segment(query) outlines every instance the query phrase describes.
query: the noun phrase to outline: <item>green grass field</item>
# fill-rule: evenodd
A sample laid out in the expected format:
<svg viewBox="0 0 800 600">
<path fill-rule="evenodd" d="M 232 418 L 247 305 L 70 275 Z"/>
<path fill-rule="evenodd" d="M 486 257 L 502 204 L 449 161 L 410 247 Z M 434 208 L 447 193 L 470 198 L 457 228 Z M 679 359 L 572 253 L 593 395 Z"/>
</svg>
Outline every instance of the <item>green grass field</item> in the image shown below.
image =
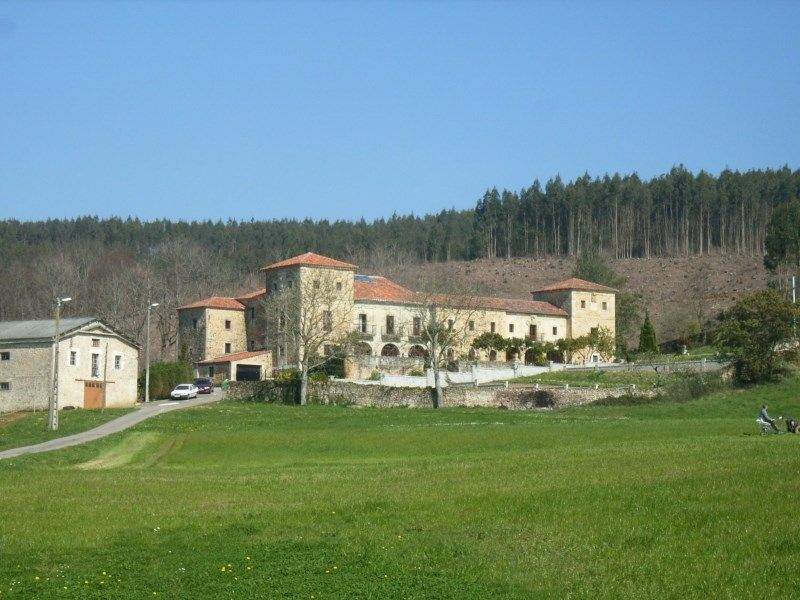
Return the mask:
<svg viewBox="0 0 800 600">
<path fill-rule="evenodd" d="M 691 402 L 577 408 L 554 413 L 456 409 L 428 410 L 274 406 L 231 402 L 167 414 L 102 441 L 54 453 L 0 462 L 0 598 L 366 598 L 697 597 L 760 598 L 796 596 L 800 551 L 798 524 L 800 436 L 758 436 L 754 421 L 760 401 L 768 401 L 772 414 L 800 414 L 800 378 L 772 386 L 722 394 Z"/>
<path fill-rule="evenodd" d="M 576 370 L 545 372 L 539 375 L 519 377 L 510 381 L 514 384 L 526 384 L 538 383 L 552 385 L 560 385 L 567 384 L 577 387 L 593 387 L 597 385 L 602 388 L 609 388 L 630 385 L 634 384 L 641 388 L 650 388 L 666 384 L 669 380 L 670 376 L 653 372 L 630 370 L 608 371 Z"/>
<path fill-rule="evenodd" d="M 61 411 L 59 415 L 59 429 L 54 432 L 46 429 L 48 411 L 23 412 L 0 415 L 0 450 L 43 442 L 55 438 L 66 436 L 93 428 L 122 415 L 134 409 L 81 410 Z"/>
</svg>

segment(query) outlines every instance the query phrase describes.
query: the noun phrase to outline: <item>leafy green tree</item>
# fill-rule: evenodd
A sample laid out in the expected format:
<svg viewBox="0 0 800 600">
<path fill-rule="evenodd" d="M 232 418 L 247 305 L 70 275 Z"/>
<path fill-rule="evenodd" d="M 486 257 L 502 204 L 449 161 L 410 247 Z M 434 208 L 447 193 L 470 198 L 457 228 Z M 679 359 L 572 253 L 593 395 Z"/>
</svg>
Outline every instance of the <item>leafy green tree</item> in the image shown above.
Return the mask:
<svg viewBox="0 0 800 600">
<path fill-rule="evenodd" d="M 658 347 L 655 329 L 649 317 L 649 311 L 646 311 L 645 318 L 640 331 L 638 352 L 643 353 L 654 353 L 658 352 Z"/>
<path fill-rule="evenodd" d="M 766 253 L 763 264 L 773 272 L 779 266 L 784 265 L 795 271 L 800 267 L 800 199 L 795 199 L 778 207 L 773 213 L 769 224 L 768 233 L 765 241 Z"/>
<path fill-rule="evenodd" d="M 563 338 L 557 341 L 555 345 L 556 349 L 561 353 L 564 361 L 568 363 L 572 361 L 575 353 L 588 347 L 588 335 L 575 338 Z"/>
<path fill-rule="evenodd" d="M 741 383 L 750 383 L 768 380 L 776 376 L 781 366 L 778 355 L 779 347 L 792 339 L 798 314 L 798 308 L 774 290 L 762 290 L 744 296 L 733 306 L 720 315 L 720 323 L 715 336 L 715 344 L 721 355 L 733 361 L 736 380 Z"/>
<path fill-rule="evenodd" d="M 615 337 L 607 327 L 602 327 L 592 331 L 586 336 L 587 340 L 587 347 L 593 352 L 597 352 L 604 361 L 609 361 L 614 354 L 615 348 Z"/>
<path fill-rule="evenodd" d="M 475 338 L 471 344 L 474 349 L 487 351 L 490 350 L 503 351 L 507 349 L 507 340 L 501 335 L 497 333 L 485 332 Z"/>
</svg>

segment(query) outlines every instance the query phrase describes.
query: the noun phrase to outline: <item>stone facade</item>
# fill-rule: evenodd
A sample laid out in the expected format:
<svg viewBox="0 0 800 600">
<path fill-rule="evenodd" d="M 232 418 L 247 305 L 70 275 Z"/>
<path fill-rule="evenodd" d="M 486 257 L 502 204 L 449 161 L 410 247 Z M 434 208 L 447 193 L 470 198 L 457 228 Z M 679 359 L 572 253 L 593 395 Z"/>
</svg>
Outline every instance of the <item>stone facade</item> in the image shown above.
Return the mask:
<svg viewBox="0 0 800 600">
<path fill-rule="evenodd" d="M 107 407 L 120 407 L 133 406 L 137 400 L 138 348 L 98 321 L 66 336 L 59 341 L 59 406 L 84 408 L 88 386 L 97 404 Z M 0 389 L 0 412 L 46 409 L 49 405 L 53 368 L 53 344 L 49 342 L 21 340 L 13 343 L 0 343 L 0 350 L 8 359 L 0 361 L 0 383 L 8 384 L 8 389 Z"/>
<path fill-rule="evenodd" d="M 271 351 L 276 369 L 297 364 L 298 356 L 289 349 L 285 332 L 278 331 L 270 337 L 265 329 L 266 316 L 263 297 L 278 290 L 283 294 L 296 294 L 296 305 L 304 305 L 301 297 L 315 280 L 335 281 L 338 288 L 336 330 L 330 333 L 331 342 L 349 332 L 360 340 L 355 349 L 357 356 L 418 358 L 425 354 L 424 343 L 415 332 L 415 318 L 420 315 L 415 293 L 380 276 L 356 275 L 356 266 L 308 253 L 262 268 L 265 290 L 238 299 L 212 297 L 180 309 L 180 343 L 182 348 L 191 349 L 190 358 L 195 361 L 208 360 L 233 352 L 266 349 Z M 615 335 L 615 290 L 573 278 L 533 292 L 531 301 L 497 298 L 475 298 L 476 307 L 459 312 L 468 323 L 461 323 L 468 334 L 462 348 L 452 348 L 453 357 L 471 361 L 532 363 L 533 353 L 518 355 L 471 349 L 472 340 L 483 333 L 494 332 L 506 338 L 526 338 L 550 342 L 587 335 L 594 329 L 604 328 Z M 603 360 L 598 354 L 585 351 L 574 354 L 572 362 L 581 363 Z M 227 320 L 231 321 L 231 330 L 220 326 Z"/>
<path fill-rule="evenodd" d="M 651 398 L 657 394 L 657 390 L 634 390 L 630 387 L 600 389 L 557 386 L 451 385 L 444 389 L 444 407 L 479 407 L 518 410 L 549 408 L 562 408 L 592 403 L 600 400 L 630 395 Z M 309 396 L 322 404 L 347 405 L 382 408 L 434 408 L 433 389 L 422 387 L 394 387 L 333 380 L 326 382 L 314 382 L 310 384 Z M 268 381 L 257 383 L 232 383 L 228 397 L 238 400 L 251 399 L 273 402 L 292 402 L 292 394 L 286 388 Z"/>
<path fill-rule="evenodd" d="M 247 342 L 245 316 L 245 310 L 225 309 L 203 307 L 183 310 L 179 311 L 179 325 L 180 351 L 191 362 L 202 360 L 247 350 Z"/>
</svg>

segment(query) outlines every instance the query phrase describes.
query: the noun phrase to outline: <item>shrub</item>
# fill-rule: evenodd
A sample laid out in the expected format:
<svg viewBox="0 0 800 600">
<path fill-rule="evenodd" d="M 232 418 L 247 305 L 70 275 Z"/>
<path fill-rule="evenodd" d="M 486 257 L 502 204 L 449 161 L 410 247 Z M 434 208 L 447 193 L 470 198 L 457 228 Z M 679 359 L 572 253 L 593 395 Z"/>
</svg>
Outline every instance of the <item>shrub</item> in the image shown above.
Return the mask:
<svg viewBox="0 0 800 600">
<path fill-rule="evenodd" d="M 309 381 L 314 382 L 328 382 L 329 378 L 328 374 L 324 371 L 316 371 L 309 374 Z"/>
<path fill-rule="evenodd" d="M 707 373 L 703 373 L 692 371 L 680 372 L 669 378 L 669 382 L 665 389 L 665 399 L 676 402 L 684 402 L 696 399 L 705 395 L 730 387 L 729 381 L 724 380 L 720 372 Z"/>
<path fill-rule="evenodd" d="M 275 383 L 279 385 L 295 384 L 300 381 L 300 373 L 297 369 L 290 368 L 284 369 L 277 372 L 274 377 Z"/>
<path fill-rule="evenodd" d="M 150 365 L 150 399 L 168 398 L 172 390 L 177 384 L 192 382 L 194 378 L 193 370 L 190 364 L 183 362 L 157 362 Z M 140 375 L 139 382 L 139 388 L 144 391 L 145 376 L 144 372 Z"/>
<path fill-rule="evenodd" d="M 370 381 L 378 381 L 381 379 L 381 375 L 378 370 L 374 370 L 371 374 L 368 379 Z"/>
</svg>

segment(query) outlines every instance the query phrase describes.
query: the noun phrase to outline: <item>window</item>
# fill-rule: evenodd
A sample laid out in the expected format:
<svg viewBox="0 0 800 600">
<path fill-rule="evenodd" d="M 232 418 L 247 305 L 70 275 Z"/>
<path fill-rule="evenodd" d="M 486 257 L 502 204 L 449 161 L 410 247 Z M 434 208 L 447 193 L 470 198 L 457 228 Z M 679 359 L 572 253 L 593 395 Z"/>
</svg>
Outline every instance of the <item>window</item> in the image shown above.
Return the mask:
<svg viewBox="0 0 800 600">
<path fill-rule="evenodd" d="M 192 319 L 192 325 L 193 329 L 197 330 L 199 325 L 199 321 L 197 318 L 193 318 L 195 319 Z"/>
<path fill-rule="evenodd" d="M 558 335 L 558 329 L 555 325 L 552 329 L 553 336 Z"/>
<path fill-rule="evenodd" d="M 602 302 L 602 310 L 607 310 L 607 302 L 603 301 L 605 302 Z"/>
<path fill-rule="evenodd" d="M 319 280 L 315 280 L 314 279 L 313 284 L 314 289 L 319 289 L 320 287 L 320 282 Z"/>
<path fill-rule="evenodd" d="M 231 321 L 229 320 L 225 320 L 225 328 L 226 330 L 230 330 L 231 328 Z"/>
<path fill-rule="evenodd" d="M 514 324 L 512 323 L 513 324 L 509 324 L 509 333 L 513 333 L 514 331 Z"/>
<path fill-rule="evenodd" d="M 322 315 L 323 321 L 323 330 L 327 332 L 332 331 L 332 314 L 330 310 L 325 310 Z"/>
<path fill-rule="evenodd" d="M 393 315 L 386 315 L 386 333 L 391 335 L 395 333 L 395 319 Z"/>
<path fill-rule="evenodd" d="M 414 316 L 412 325 L 413 335 L 416 336 L 420 336 L 421 334 L 421 318 L 419 317 L 415 317 Z"/>
<path fill-rule="evenodd" d="M 530 324 L 529 327 L 529 337 L 532 339 L 536 339 L 537 335 L 537 326 L 534 324 Z"/>
<path fill-rule="evenodd" d="M 496 329 L 496 325 L 495 322 L 491 322 L 490 325 L 490 331 L 491 333 L 495 333 Z"/>
<path fill-rule="evenodd" d="M 598 331 L 598 329 L 597 327 L 594 327 L 590 328 L 590 334 L 593 335 L 597 335 Z"/>
<path fill-rule="evenodd" d="M 92 347 L 100 347 L 100 339 L 96 338 L 93 338 L 92 341 Z"/>
<path fill-rule="evenodd" d="M 76 366 L 77 364 L 78 354 L 76 350 L 71 350 L 69 354 L 69 365 L 72 366 Z"/>
<path fill-rule="evenodd" d="M 231 353 L 231 343 L 228 342 L 224 344 L 224 352 L 227 354 Z"/>
<path fill-rule="evenodd" d="M 10 384 L 10 382 L 0 382 L 0 391 L 9 391 L 11 387 Z"/>
<path fill-rule="evenodd" d="M 469 331 L 474 331 L 475 327 L 475 325 L 474 321 L 470 320 L 468 323 L 468 327 Z"/>
<path fill-rule="evenodd" d="M 585 300 L 581 300 L 580 303 L 581 308 L 584 309 L 586 308 L 586 302 Z"/>
<path fill-rule="evenodd" d="M 121 370 L 123 367 L 123 358 L 121 354 L 115 354 L 114 357 L 114 369 L 117 370 Z"/>
<path fill-rule="evenodd" d="M 5 361 L 9 361 L 10 359 L 10 352 L 6 352 L 0 352 L 0 360 Z"/>
<path fill-rule="evenodd" d="M 367 315 L 362 313 L 358 317 L 358 331 L 362 333 L 367 333 Z"/>
<path fill-rule="evenodd" d="M 337 291 L 341 291 L 342 289 L 342 282 L 338 281 L 336 283 L 336 289 Z"/>
<path fill-rule="evenodd" d="M 95 353 L 92 353 L 91 358 L 91 377 L 100 377 L 99 362 L 99 354 Z"/>
</svg>

